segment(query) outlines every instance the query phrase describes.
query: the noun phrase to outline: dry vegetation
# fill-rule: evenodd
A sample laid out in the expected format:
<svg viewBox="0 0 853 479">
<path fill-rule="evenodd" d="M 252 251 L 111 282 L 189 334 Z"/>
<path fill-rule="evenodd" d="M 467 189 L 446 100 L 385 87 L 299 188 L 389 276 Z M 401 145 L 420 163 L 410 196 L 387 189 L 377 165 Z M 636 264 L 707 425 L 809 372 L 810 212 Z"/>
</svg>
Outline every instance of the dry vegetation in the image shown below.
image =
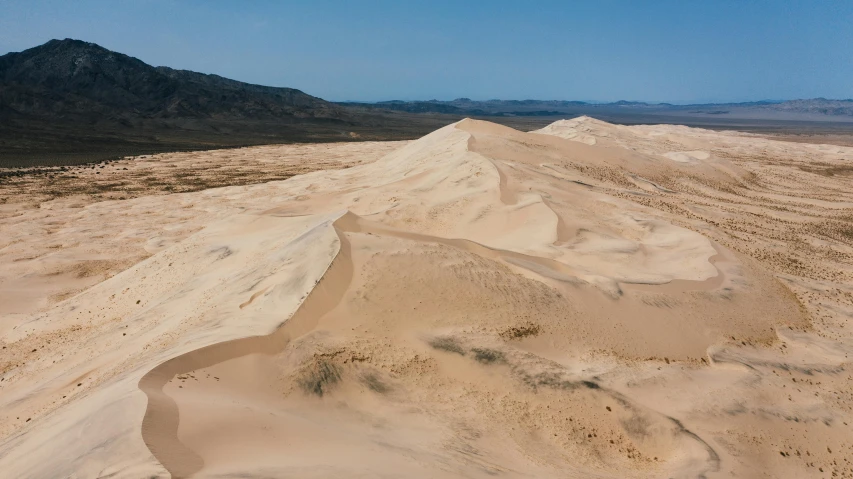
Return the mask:
<svg viewBox="0 0 853 479">
<path fill-rule="evenodd" d="M 126 199 L 155 194 L 183 193 L 225 186 L 246 185 L 287 179 L 293 176 L 319 170 L 345 168 L 373 160 L 385 153 L 399 147 L 403 142 L 364 142 L 350 143 L 277 145 L 196 152 L 170 153 L 134 157 L 76 166 L 67 166 L 0 169 L 0 204 L 19 203 L 38 203 L 74 195 L 88 198 L 91 202 L 112 199 Z"/>
</svg>

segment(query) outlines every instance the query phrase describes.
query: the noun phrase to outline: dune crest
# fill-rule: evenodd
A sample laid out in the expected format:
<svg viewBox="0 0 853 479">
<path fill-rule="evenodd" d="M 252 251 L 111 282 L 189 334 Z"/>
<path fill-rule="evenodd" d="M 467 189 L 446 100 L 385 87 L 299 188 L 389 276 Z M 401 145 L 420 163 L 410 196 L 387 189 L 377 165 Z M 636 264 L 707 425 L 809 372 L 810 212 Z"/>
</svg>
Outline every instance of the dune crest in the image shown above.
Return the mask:
<svg viewBox="0 0 853 479">
<path fill-rule="evenodd" d="M 782 384 L 776 369 L 844 384 L 845 348 L 813 332 L 815 312 L 793 284 L 815 285 L 813 275 L 784 275 L 771 260 L 742 248 L 731 226 L 735 191 L 776 201 L 779 195 L 731 152 L 773 146 L 773 142 L 676 127 L 622 127 L 583 117 L 527 133 L 471 118 L 449 125 L 370 163 L 338 171 L 319 171 L 279 182 L 125 201 L 128 206 L 168 207 L 176 196 L 196 207 L 228 211 L 129 269 L 6 330 L 2 338 L 10 358 L 4 371 L 0 467 L 22 478 L 48 475 L 213 477 L 398 475 L 408 477 L 723 477 L 765 470 L 779 476 L 812 470 L 808 463 L 833 457 L 816 448 L 795 468 L 784 462 L 788 448 L 801 458 L 809 444 L 829 442 L 837 449 L 850 443 L 843 412 L 816 401 L 790 404 L 772 399 Z M 823 421 L 827 431 L 778 431 Z M 782 210 L 767 214 L 768 229 L 787 218 Z M 749 439 L 734 423 L 746 423 L 762 437 Z M 844 205 L 814 197 L 824 211 Z M 38 446 L 48 441 L 63 446 L 49 452 Z M 765 212 L 759 203 L 741 207 Z"/>
</svg>

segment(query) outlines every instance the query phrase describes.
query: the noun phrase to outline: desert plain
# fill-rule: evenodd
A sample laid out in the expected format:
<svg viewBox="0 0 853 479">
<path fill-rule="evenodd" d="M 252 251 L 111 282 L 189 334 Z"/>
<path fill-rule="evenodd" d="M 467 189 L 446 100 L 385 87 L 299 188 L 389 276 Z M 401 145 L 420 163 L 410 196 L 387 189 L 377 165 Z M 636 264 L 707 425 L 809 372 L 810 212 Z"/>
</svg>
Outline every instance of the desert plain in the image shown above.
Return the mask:
<svg viewBox="0 0 853 479">
<path fill-rule="evenodd" d="M 1 477 L 241 477 L 615 477 L 853 477 L 853 147 L 773 140 L 759 135 L 666 125 L 620 126 L 581 116 L 529 132 L 468 118 L 413 141 L 270 146 L 128 158 L 99 165 L 55 168 L 4 177 L 0 193 L 0 472 Z"/>
</svg>

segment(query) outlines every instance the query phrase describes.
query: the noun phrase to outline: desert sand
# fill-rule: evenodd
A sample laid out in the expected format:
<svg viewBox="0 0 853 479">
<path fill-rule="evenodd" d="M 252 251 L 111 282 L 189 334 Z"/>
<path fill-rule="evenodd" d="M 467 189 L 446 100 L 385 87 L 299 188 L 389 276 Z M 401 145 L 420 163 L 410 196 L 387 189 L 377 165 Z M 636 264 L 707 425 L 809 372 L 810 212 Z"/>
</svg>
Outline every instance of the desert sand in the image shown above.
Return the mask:
<svg viewBox="0 0 853 479">
<path fill-rule="evenodd" d="M 853 147 L 775 141 L 754 135 L 664 125 L 627 127 L 582 117 L 526 133 L 483 121 L 462 120 L 412 142 L 264 147 L 121 160 L 101 169 L 58 173 L 65 192 L 48 195 L 40 182 L 4 186 L 23 192 L 0 206 L 0 468 L 3 477 L 531 477 L 853 477 Z M 69 195 L 75 184 L 92 184 L 96 175 L 113 175 L 101 194 Z M 223 170 L 189 186 L 177 167 L 205 175 L 209 164 Z M 218 187 L 234 169 L 244 171 L 237 186 Z"/>
</svg>

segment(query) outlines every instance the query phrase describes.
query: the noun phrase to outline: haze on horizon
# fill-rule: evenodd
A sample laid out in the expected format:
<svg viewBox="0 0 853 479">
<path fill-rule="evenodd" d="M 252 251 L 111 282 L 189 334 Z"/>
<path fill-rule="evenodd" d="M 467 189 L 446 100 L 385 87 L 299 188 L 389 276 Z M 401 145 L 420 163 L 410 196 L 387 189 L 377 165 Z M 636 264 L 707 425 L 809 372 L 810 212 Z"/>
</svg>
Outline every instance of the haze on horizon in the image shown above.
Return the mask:
<svg viewBox="0 0 853 479">
<path fill-rule="evenodd" d="M 600 101 L 629 100 L 680 103 L 729 102 L 823 97 L 853 99 L 853 3 L 843 1 L 661 2 L 647 3 L 620 1 L 573 4 L 548 1 L 538 2 L 535 8 L 508 1 L 465 3 L 446 2 L 350 2 L 336 1 L 271 3 L 143 1 L 118 5 L 96 0 L 69 3 L 49 1 L 15 2 L 0 0 L 0 54 L 31 48 L 53 38 L 78 38 L 139 58 L 149 64 L 212 73 L 250 83 L 291 87 L 333 101 L 425 100 L 464 97 L 475 99 L 554 99 Z"/>
</svg>

